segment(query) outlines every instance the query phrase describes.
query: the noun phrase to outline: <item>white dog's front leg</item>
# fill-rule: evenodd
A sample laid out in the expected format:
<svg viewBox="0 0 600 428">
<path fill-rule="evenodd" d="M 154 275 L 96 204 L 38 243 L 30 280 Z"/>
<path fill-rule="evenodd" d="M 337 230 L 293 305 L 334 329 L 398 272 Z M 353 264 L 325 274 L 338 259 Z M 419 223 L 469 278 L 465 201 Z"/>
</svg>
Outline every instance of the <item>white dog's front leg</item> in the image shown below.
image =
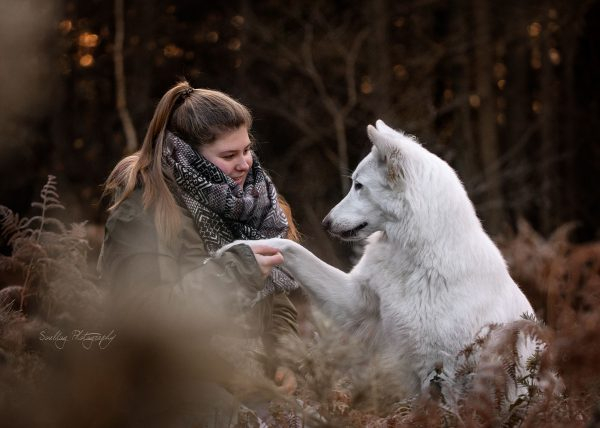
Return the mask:
<svg viewBox="0 0 600 428">
<path fill-rule="evenodd" d="M 339 319 L 346 325 L 349 317 L 362 312 L 370 302 L 366 301 L 364 291 L 351 279 L 350 275 L 322 261 L 307 249 L 293 241 L 285 239 L 274 238 L 263 240 L 237 241 L 230 245 L 241 243 L 251 246 L 259 244 L 274 247 L 281 251 L 284 258 L 283 268 L 289 272 L 300 284 L 302 288 L 306 290 L 312 302 L 319 306 L 330 317 Z"/>
</svg>

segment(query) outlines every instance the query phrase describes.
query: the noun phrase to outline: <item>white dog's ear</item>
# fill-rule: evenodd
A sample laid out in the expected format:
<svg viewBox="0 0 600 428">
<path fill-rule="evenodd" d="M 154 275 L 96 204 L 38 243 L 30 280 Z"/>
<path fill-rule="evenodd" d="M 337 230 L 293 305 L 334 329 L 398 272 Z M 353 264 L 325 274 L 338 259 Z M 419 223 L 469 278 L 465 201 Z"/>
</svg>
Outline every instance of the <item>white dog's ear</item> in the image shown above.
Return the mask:
<svg viewBox="0 0 600 428">
<path fill-rule="evenodd" d="M 399 152 L 399 148 L 390 135 L 381 131 L 377 128 L 376 128 L 371 125 L 367 125 L 367 133 L 370 139 L 373 144 L 377 149 L 382 158 L 384 157 L 389 158 L 389 155 L 394 154 Z"/>
<path fill-rule="evenodd" d="M 385 163 L 387 167 L 387 178 L 392 182 L 397 182 L 400 178 L 404 179 L 403 160 L 403 155 L 400 146 L 394 137 L 399 135 L 380 120 L 379 119 L 376 128 L 371 125 L 367 125 L 367 133 L 376 150 L 379 159 Z M 392 133 L 383 130 L 385 126 Z"/>
<path fill-rule="evenodd" d="M 397 131 L 388 126 L 383 120 L 380 119 L 376 121 L 376 127 L 380 132 L 393 136 L 397 134 Z"/>
</svg>

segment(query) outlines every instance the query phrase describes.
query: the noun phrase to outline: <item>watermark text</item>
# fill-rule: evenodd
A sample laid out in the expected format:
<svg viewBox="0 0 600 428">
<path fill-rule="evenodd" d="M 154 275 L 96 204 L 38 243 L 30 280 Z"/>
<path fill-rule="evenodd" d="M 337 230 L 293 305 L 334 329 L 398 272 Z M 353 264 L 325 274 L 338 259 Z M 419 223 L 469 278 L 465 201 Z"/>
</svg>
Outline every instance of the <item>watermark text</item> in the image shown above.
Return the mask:
<svg viewBox="0 0 600 428">
<path fill-rule="evenodd" d="M 81 329 L 73 329 L 70 334 L 64 333 L 60 330 L 49 334 L 46 330 L 41 330 L 39 337 L 40 341 L 52 342 L 56 348 L 62 350 L 68 342 L 73 342 L 80 343 L 84 349 L 89 350 L 96 346 L 100 349 L 106 349 L 116 337 L 114 329 L 107 333 L 94 332 Z"/>
</svg>

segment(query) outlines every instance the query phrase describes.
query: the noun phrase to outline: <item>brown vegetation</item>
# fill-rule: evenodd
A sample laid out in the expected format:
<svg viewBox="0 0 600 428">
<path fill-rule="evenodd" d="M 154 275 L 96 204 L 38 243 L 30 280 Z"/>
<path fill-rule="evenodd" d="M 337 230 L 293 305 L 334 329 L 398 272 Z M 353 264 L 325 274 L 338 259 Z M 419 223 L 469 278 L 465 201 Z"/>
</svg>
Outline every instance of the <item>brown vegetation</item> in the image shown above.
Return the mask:
<svg viewBox="0 0 600 428">
<path fill-rule="evenodd" d="M 598 309 L 600 252 L 598 244 L 575 245 L 568 240 L 569 225 L 561 228 L 546 240 L 521 221 L 516 232 L 505 236 L 500 242 L 516 279 L 520 281 L 547 325 L 527 318 L 505 326 L 492 326 L 457 356 L 459 370 L 451 377 L 440 367 L 429 388 L 421 396 L 399 402 L 381 375 L 360 352 L 360 346 L 332 329 L 318 314 L 311 319 L 319 332 L 289 350 L 296 361 L 300 354 L 302 362 L 297 368 L 300 387 L 294 400 L 277 397 L 266 382 L 256 379 L 244 389 L 237 385 L 238 397 L 271 402 L 270 409 L 260 417 L 271 426 L 473 427 L 496 426 L 514 427 L 593 426 L 600 421 L 600 370 L 600 313 Z M 191 389 L 190 380 L 216 377 L 215 368 L 202 350 L 203 344 L 188 339 L 196 333 L 192 325 L 175 334 L 167 328 L 157 333 L 131 325 L 108 323 L 101 313 L 103 292 L 92 280 L 86 265 L 87 245 L 81 224 L 67 227 L 48 212 L 62 208 L 52 176 L 42 191 L 41 202 L 34 204 L 41 214 L 24 219 L 2 206 L 2 235 L 12 252 L 0 259 L 0 373 L 2 422 L 17 427 L 81 426 L 94 422 L 96 426 L 162 426 L 173 423 L 185 424 L 203 412 L 214 397 L 211 389 Z M 118 344 L 87 350 L 81 346 L 57 349 L 55 342 L 41 340 L 41 331 L 48 335 L 84 325 L 102 329 L 118 325 Z M 537 343 L 537 352 L 524 362 L 517 352 L 518 337 L 527 337 Z M 256 412 L 247 409 L 238 417 L 237 426 L 256 426 Z"/>
</svg>

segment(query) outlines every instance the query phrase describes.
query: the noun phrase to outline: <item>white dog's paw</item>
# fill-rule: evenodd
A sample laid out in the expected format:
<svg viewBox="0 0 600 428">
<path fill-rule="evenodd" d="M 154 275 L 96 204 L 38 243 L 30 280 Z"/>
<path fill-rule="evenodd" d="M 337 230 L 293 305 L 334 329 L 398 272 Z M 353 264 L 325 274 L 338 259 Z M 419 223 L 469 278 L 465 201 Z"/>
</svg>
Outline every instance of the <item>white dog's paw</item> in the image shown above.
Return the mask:
<svg viewBox="0 0 600 428">
<path fill-rule="evenodd" d="M 231 248 L 237 245 L 242 244 L 249 244 L 247 243 L 251 241 L 239 240 L 237 240 L 225 245 L 215 252 L 214 257 L 218 258 L 220 257 L 227 251 Z"/>
<path fill-rule="evenodd" d="M 247 245 L 251 247 L 258 246 L 266 246 L 274 248 L 280 251 L 286 249 L 290 241 L 286 239 L 278 238 L 270 238 L 272 239 L 250 240 L 237 240 L 229 244 L 227 244 L 222 247 L 215 253 L 215 257 L 219 257 L 225 252 L 232 247 L 236 245 L 243 244 Z"/>
<path fill-rule="evenodd" d="M 286 242 L 286 240 L 281 238 L 268 238 L 270 239 L 265 239 L 250 241 L 249 240 L 250 244 L 255 244 L 259 245 L 268 246 L 279 250 L 283 249 L 284 246 Z"/>
</svg>

